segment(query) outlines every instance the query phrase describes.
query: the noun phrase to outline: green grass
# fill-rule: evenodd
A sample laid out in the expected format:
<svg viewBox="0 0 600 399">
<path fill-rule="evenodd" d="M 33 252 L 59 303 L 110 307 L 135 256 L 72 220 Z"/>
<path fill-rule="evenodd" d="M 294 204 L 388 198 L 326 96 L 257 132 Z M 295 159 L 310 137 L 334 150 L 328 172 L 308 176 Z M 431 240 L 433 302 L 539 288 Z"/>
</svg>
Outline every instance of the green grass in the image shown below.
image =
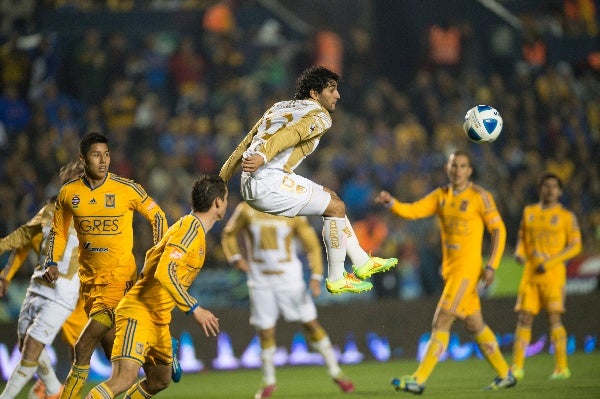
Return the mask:
<svg viewBox="0 0 600 399">
<path fill-rule="evenodd" d="M 499 391 L 481 391 L 495 377 L 494 373 L 484 360 L 472 359 L 463 362 L 447 361 L 439 363 L 427 383 L 427 387 L 422 397 L 432 399 L 440 398 L 465 399 L 495 398 L 510 399 L 570 399 L 583 398 L 587 399 L 600 398 L 600 351 L 596 351 L 591 354 L 576 352 L 568 358 L 572 376 L 569 380 L 552 381 L 548 379 L 553 367 L 553 357 L 547 354 L 540 354 L 527 359 L 525 378 L 513 388 Z M 412 393 L 395 393 L 389 382 L 391 377 L 410 373 L 418 364 L 413 360 L 396 360 L 383 363 L 371 361 L 356 365 L 345 365 L 343 370 L 355 381 L 356 391 L 351 394 L 344 394 L 329 380 L 324 367 L 310 366 L 282 367 L 277 369 L 278 387 L 272 399 L 302 399 L 307 398 L 340 399 L 412 397 Z M 170 386 L 167 390 L 159 394 L 157 398 L 185 399 L 189 398 L 222 399 L 252 398 L 259 385 L 261 376 L 259 370 L 238 370 L 234 371 L 210 371 L 197 374 L 185 374 L 181 382 Z M 17 398 L 26 398 L 25 391 Z"/>
</svg>

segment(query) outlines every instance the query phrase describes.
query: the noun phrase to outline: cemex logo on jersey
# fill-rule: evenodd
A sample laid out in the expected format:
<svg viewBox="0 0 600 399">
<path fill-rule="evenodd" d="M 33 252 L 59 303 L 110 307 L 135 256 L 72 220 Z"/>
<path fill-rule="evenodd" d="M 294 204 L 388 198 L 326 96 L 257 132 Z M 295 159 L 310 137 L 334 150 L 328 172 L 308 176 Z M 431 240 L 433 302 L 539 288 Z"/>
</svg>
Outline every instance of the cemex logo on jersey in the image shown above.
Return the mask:
<svg viewBox="0 0 600 399">
<path fill-rule="evenodd" d="M 84 249 L 84 250 L 92 252 L 107 252 L 110 250 L 107 248 L 101 248 L 93 247 L 91 243 L 90 242 L 86 242 L 83 247 Z"/>
</svg>

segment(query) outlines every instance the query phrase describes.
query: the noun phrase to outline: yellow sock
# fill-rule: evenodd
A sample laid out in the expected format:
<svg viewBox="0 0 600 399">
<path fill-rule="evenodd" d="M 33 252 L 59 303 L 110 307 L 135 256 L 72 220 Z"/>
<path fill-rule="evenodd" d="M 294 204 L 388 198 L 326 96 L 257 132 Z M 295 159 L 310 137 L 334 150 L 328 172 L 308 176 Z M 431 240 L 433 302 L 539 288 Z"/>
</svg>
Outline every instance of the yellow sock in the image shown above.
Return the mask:
<svg viewBox="0 0 600 399">
<path fill-rule="evenodd" d="M 554 345 L 555 368 L 558 370 L 563 370 L 568 367 L 567 362 L 567 337 L 566 330 L 562 324 L 560 324 L 551 328 L 551 340 Z"/>
<path fill-rule="evenodd" d="M 110 398 L 110 399 L 114 398 L 114 395 L 112 391 L 108 387 L 105 383 L 101 383 L 92 389 L 88 394 L 85 399 L 106 399 Z"/>
<path fill-rule="evenodd" d="M 499 377 L 506 378 L 509 372 L 509 367 L 499 349 L 499 345 L 495 336 L 491 329 L 486 325 L 483 330 L 474 338 L 484 356 L 488 362 L 496 372 Z"/>
<path fill-rule="evenodd" d="M 124 397 L 124 399 L 148 399 L 153 397 L 154 395 L 150 394 L 143 390 L 141 383 L 146 379 L 142 380 L 137 383 L 127 391 Z"/>
<path fill-rule="evenodd" d="M 413 375 L 419 384 L 424 384 L 432 372 L 440 357 L 445 351 L 449 342 L 449 332 L 447 331 L 434 330 L 428 342 L 426 352 L 417 369 L 413 374 Z"/>
<path fill-rule="evenodd" d="M 73 364 L 71 369 L 65 381 L 63 393 L 61 396 L 62 399 L 81 399 L 81 392 L 86 381 L 88 376 L 90 367 L 89 365 L 81 366 Z"/>
<path fill-rule="evenodd" d="M 518 369 L 523 369 L 526 355 L 526 350 L 530 343 L 531 339 L 531 328 L 529 327 L 518 326 L 515 333 L 513 349 L 513 365 Z"/>
</svg>

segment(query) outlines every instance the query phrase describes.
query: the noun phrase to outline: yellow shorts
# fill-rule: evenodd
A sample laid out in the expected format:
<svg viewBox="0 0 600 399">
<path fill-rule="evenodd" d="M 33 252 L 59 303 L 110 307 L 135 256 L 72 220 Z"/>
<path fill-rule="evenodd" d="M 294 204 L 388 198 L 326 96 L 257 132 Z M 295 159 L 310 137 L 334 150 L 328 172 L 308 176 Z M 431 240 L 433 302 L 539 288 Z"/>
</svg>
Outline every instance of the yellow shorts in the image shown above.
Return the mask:
<svg viewBox="0 0 600 399">
<path fill-rule="evenodd" d="M 540 283 L 526 282 L 520 285 L 517 300 L 514 310 L 518 312 L 522 311 L 537 315 L 543 307 L 549 313 L 564 313 L 565 309 L 564 305 L 565 299 L 565 288 L 564 284 L 556 284 Z"/>
<path fill-rule="evenodd" d="M 62 339 L 73 348 L 81 332 L 87 323 L 88 319 L 87 315 L 84 309 L 84 302 L 80 296 L 75 308 L 71 314 L 64 323 L 62 327 Z"/>
<path fill-rule="evenodd" d="M 95 315 L 104 312 L 108 313 L 114 321 L 114 310 L 127 291 L 133 286 L 133 281 L 129 281 L 125 282 L 113 282 L 106 284 L 81 284 L 80 290 L 81 296 L 84 302 L 84 309 L 89 318 L 91 318 Z"/>
<path fill-rule="evenodd" d="M 159 325 L 146 321 L 149 317 L 140 317 L 141 320 L 119 316 L 116 320 L 116 336 L 114 342 L 111 358 L 112 362 L 119 359 L 130 359 L 135 361 L 142 365 L 149 363 L 154 364 L 171 364 L 173 360 L 172 356 L 171 339 L 170 329 L 168 325 Z"/>
<path fill-rule="evenodd" d="M 458 277 L 451 277 L 446 280 L 442 294 L 437 306 L 436 315 L 442 309 L 450 314 L 462 319 L 481 310 L 480 299 L 477 290 L 478 279 L 472 278 Z"/>
</svg>

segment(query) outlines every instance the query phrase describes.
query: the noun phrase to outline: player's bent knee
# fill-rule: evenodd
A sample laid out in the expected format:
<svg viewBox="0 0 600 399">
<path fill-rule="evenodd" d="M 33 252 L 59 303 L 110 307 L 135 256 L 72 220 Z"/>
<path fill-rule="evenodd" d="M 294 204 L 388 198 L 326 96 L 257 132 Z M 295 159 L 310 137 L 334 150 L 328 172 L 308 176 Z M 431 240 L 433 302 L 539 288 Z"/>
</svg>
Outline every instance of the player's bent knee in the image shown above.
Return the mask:
<svg viewBox="0 0 600 399">
<path fill-rule="evenodd" d="M 344 202 L 336 196 L 336 197 L 332 196 L 331 200 L 325 211 L 324 216 L 344 218 L 346 214 Z"/>
<path fill-rule="evenodd" d="M 147 378 L 146 380 L 147 388 L 148 393 L 155 395 L 159 392 L 165 389 L 170 385 L 171 379 L 171 375 L 170 374 L 162 376 L 157 378 L 153 378 L 150 382 Z"/>
</svg>

